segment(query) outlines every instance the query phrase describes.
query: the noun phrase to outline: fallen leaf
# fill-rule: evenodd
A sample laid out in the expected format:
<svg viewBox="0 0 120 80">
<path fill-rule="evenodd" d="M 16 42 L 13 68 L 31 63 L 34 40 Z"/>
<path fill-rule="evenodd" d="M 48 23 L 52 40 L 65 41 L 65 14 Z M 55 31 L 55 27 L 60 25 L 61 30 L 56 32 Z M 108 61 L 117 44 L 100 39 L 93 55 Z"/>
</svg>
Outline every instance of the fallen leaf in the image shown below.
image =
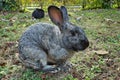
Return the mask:
<svg viewBox="0 0 120 80">
<path fill-rule="evenodd" d="M 100 50 L 96 51 L 92 51 L 99 55 L 105 55 L 109 53 L 108 51 L 103 50 Z"/>
</svg>

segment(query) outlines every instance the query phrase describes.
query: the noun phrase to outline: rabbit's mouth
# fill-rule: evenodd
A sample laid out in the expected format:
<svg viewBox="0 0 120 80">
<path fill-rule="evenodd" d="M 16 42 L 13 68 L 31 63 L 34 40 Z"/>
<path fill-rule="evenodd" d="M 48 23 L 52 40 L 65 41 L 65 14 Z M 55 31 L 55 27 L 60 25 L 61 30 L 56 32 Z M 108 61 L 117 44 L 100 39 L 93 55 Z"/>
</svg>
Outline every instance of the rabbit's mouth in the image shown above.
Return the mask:
<svg viewBox="0 0 120 80">
<path fill-rule="evenodd" d="M 72 49 L 77 52 L 81 51 L 86 49 L 88 47 L 84 48 L 85 47 L 77 48 L 73 47 Z"/>
<path fill-rule="evenodd" d="M 72 49 L 77 52 L 81 50 L 73 47 Z"/>
<path fill-rule="evenodd" d="M 73 50 L 77 52 L 84 50 L 81 46 L 81 48 L 72 47 Z"/>
</svg>

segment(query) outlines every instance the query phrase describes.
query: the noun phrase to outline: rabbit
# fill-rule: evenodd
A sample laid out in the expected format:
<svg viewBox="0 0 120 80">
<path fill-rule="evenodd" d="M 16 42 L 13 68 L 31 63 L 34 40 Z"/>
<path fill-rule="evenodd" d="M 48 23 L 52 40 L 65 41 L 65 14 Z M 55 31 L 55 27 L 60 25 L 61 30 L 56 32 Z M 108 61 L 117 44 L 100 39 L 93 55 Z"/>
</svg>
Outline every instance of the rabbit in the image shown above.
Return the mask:
<svg viewBox="0 0 120 80">
<path fill-rule="evenodd" d="M 32 17 L 36 19 L 40 19 L 44 17 L 44 10 L 42 9 L 37 8 L 33 11 L 32 16 Z"/>
<path fill-rule="evenodd" d="M 48 8 L 48 14 L 51 20 L 54 24 L 55 25 L 48 23 L 41 23 L 43 22 L 36 23 L 32 25 L 24 32 L 19 40 L 18 48 L 19 50 L 19 57 L 21 62 L 27 67 L 31 68 L 35 70 L 41 70 L 39 71 L 54 73 L 64 70 L 63 68 L 67 69 L 65 65 L 67 65 L 67 62 L 76 52 L 84 50 L 89 46 L 89 42 L 87 38 L 83 29 L 70 22 L 69 23 L 69 19 L 66 7 L 62 6 L 59 9 L 57 6 L 51 5 Z"/>
</svg>

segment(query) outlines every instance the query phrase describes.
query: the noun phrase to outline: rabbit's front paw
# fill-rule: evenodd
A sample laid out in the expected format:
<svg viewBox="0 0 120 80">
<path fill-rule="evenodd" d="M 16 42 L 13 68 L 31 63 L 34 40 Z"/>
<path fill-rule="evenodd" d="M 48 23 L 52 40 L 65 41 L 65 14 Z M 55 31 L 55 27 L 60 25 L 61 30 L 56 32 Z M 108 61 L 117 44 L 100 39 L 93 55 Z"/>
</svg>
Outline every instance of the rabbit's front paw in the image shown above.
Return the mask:
<svg viewBox="0 0 120 80">
<path fill-rule="evenodd" d="M 61 72 L 69 72 L 73 67 L 74 66 L 70 63 L 66 63 L 64 64 L 59 66 Z"/>
<path fill-rule="evenodd" d="M 60 68 L 58 67 L 50 66 L 46 66 L 43 68 L 43 72 L 48 73 L 56 73 L 60 71 Z"/>
<path fill-rule="evenodd" d="M 72 68 L 70 64 L 65 64 L 67 65 L 63 65 L 59 66 L 60 72 L 69 72 Z"/>
</svg>

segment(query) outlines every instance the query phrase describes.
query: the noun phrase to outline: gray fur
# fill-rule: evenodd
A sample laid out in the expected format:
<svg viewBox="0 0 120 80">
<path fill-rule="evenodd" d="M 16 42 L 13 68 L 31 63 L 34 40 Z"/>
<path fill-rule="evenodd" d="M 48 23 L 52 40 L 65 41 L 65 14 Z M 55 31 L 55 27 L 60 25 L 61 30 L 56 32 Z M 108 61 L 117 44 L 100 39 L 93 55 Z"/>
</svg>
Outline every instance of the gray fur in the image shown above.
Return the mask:
<svg viewBox="0 0 120 80">
<path fill-rule="evenodd" d="M 59 17 L 63 18 L 64 23 L 57 24 L 59 25 L 58 26 L 52 25 L 48 23 L 37 23 L 32 25 L 24 32 L 19 41 L 19 47 L 18 45 L 19 51 L 19 57 L 21 61 L 26 67 L 30 67 L 34 69 L 38 69 L 47 72 L 55 72 L 60 70 L 59 68 L 63 69 L 60 66 L 64 65 L 68 59 L 69 58 L 73 56 L 76 51 L 78 51 L 86 49 L 88 47 L 89 43 L 86 37 L 84 32 L 81 28 L 76 26 L 69 22 L 66 22 L 62 16 Z M 49 65 L 48 63 L 52 63 L 54 65 Z M 55 6 L 51 6 L 55 8 L 57 7 Z M 54 19 L 54 17 L 50 18 L 53 19 Z M 61 11 L 60 8 L 59 11 Z M 51 16 L 51 15 L 52 14 L 48 15 Z M 53 22 L 54 23 L 56 24 L 57 23 Z M 54 20 L 50 20 L 52 21 Z"/>
</svg>

